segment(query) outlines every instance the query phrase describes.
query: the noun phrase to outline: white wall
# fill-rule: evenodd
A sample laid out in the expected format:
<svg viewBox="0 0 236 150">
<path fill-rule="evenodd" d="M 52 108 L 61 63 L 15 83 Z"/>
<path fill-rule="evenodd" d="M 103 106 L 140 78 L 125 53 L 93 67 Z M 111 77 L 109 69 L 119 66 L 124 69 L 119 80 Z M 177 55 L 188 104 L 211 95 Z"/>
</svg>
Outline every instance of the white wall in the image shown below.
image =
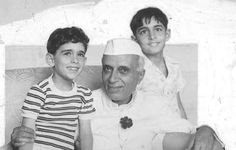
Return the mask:
<svg viewBox="0 0 236 150">
<path fill-rule="evenodd" d="M 1 82 L 0 87 L 0 116 L 0 137 L 1 141 L 0 142 L 0 146 L 4 144 L 5 142 L 5 135 L 4 130 L 1 130 L 5 128 L 5 123 L 4 125 L 5 119 L 5 87 L 4 89 L 5 81 L 4 77 L 5 69 L 4 59 L 5 53 L 5 46 L 3 42 L 0 37 L 0 84 Z"/>
</svg>

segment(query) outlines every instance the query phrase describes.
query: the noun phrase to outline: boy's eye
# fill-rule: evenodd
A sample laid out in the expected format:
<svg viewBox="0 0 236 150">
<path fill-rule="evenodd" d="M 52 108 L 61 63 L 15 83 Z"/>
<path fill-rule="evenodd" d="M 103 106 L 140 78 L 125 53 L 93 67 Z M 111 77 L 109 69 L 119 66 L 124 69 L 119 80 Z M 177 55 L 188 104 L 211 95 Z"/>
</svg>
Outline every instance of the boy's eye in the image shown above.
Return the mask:
<svg viewBox="0 0 236 150">
<path fill-rule="evenodd" d="M 64 52 L 63 55 L 70 56 L 71 54 L 71 52 Z"/>
<path fill-rule="evenodd" d="M 129 68 L 125 67 L 126 66 L 122 66 L 118 68 L 118 69 L 121 74 L 125 74 L 129 72 Z"/>
<path fill-rule="evenodd" d="M 147 34 L 147 30 L 140 30 L 138 33 L 141 35 L 143 35 Z"/>
<path fill-rule="evenodd" d="M 161 28 L 154 28 L 156 29 L 154 30 L 159 32 L 164 30 Z"/>
<path fill-rule="evenodd" d="M 79 53 L 78 56 L 80 57 L 84 57 L 86 55 L 83 53 Z"/>
</svg>

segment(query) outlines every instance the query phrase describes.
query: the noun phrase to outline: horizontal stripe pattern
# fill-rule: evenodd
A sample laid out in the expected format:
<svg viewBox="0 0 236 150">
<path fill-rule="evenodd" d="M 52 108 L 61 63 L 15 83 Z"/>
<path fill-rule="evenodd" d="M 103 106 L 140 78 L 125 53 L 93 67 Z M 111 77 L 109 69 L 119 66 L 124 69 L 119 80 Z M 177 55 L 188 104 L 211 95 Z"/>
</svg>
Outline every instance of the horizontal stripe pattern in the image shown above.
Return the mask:
<svg viewBox="0 0 236 150">
<path fill-rule="evenodd" d="M 51 77 L 33 86 L 30 90 L 27 95 L 22 108 L 23 116 L 32 118 L 36 120 L 36 138 L 35 143 L 41 144 L 54 147 L 56 149 L 66 149 L 70 150 L 74 149 L 74 139 L 75 133 L 78 123 L 78 118 L 85 116 L 91 117 L 93 112 L 95 112 L 95 108 L 93 106 L 93 102 L 92 93 L 90 89 L 80 86 L 75 85 L 75 89 L 73 89 L 68 95 L 68 90 L 66 94 L 56 91 L 52 82 Z"/>
</svg>

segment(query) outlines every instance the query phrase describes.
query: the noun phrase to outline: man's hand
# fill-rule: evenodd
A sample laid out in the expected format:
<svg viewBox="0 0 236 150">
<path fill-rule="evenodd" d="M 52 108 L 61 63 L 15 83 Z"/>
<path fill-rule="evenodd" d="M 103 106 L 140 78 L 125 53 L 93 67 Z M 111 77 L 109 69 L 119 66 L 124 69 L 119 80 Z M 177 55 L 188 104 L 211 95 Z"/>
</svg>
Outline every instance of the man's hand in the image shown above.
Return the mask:
<svg viewBox="0 0 236 150">
<path fill-rule="evenodd" d="M 25 144 L 26 143 L 35 141 L 34 140 L 34 130 L 30 128 L 23 126 L 18 127 L 14 128 L 13 133 L 11 135 L 11 143 L 13 146 L 14 147 L 19 147 Z"/>
<path fill-rule="evenodd" d="M 212 150 L 214 145 L 215 138 L 214 137 L 214 133 L 213 129 L 208 126 L 201 126 L 197 131 L 195 135 L 195 138 L 194 143 L 192 149 L 193 150 Z"/>
</svg>

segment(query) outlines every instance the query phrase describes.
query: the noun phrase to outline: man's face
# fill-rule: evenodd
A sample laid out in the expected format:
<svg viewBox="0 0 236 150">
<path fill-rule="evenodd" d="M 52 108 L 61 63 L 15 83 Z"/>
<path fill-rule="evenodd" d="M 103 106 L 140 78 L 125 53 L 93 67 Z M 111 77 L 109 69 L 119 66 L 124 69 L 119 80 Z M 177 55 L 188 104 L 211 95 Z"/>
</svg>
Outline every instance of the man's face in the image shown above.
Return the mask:
<svg viewBox="0 0 236 150">
<path fill-rule="evenodd" d="M 103 68 L 102 75 L 103 82 L 106 93 L 113 101 L 114 102 L 120 105 L 129 103 L 129 102 L 131 98 L 132 92 L 134 92 L 138 83 L 141 81 L 142 77 L 141 72 L 137 71 L 139 56 L 135 55 L 114 55 L 116 56 L 110 55 L 104 55 L 102 61 Z"/>
<path fill-rule="evenodd" d="M 143 26 L 140 27 L 136 30 L 135 39 L 139 44 L 141 47 L 143 52 L 146 56 L 150 55 L 154 55 L 159 53 L 161 52 L 162 54 L 165 43 L 170 37 L 170 30 L 165 28 L 163 24 L 159 21 L 152 17 L 150 21 L 151 22 L 146 22 L 144 18 L 143 21 Z"/>
</svg>

